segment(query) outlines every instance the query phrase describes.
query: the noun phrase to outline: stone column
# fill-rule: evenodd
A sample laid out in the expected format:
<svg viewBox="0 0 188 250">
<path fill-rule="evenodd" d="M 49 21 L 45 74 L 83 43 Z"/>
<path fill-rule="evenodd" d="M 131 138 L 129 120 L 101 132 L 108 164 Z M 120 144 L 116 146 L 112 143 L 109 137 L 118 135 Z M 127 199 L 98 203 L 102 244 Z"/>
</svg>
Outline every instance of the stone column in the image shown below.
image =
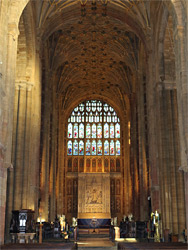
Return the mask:
<svg viewBox="0 0 188 250">
<path fill-rule="evenodd" d="M 15 74 L 16 62 L 17 44 L 17 40 L 19 32 L 16 23 L 10 23 L 8 26 L 8 31 L 7 45 L 4 49 L 6 50 L 8 47 L 7 53 L 6 60 L 4 61 L 6 65 L 5 70 L 5 76 L 2 75 L 3 79 L 1 86 L 2 99 L 1 100 L 1 118 L 0 139 L 1 137 L 0 146 L 0 171 L 1 175 L 0 188 L 0 201 L 1 199 L 0 210 L 1 214 L 0 219 L 0 245 L 3 244 L 4 240 L 5 216 L 6 199 L 7 181 L 7 166 L 11 166 L 11 160 L 12 138 L 12 131 L 13 125 L 12 121 L 13 117 L 13 112 L 14 92 Z"/>
<path fill-rule="evenodd" d="M 132 185 L 130 186 L 132 190 L 131 189 L 131 194 L 129 202 L 131 202 L 131 208 L 133 211 L 133 213 L 136 221 L 140 219 L 140 186 L 139 180 L 140 182 L 139 175 L 138 156 L 137 134 L 137 121 L 138 123 L 137 116 L 137 102 L 135 94 L 132 94 L 130 98 L 130 113 L 131 118 L 130 122 L 131 126 L 131 136 L 130 155 L 130 169 L 131 175 Z"/>
<path fill-rule="evenodd" d="M 28 191 L 29 175 L 28 177 L 29 165 L 30 135 L 31 113 L 31 89 L 33 84 L 29 83 L 25 81 L 20 81 L 16 83 L 16 92 L 18 92 L 18 98 L 16 101 L 16 107 L 15 120 L 16 120 L 14 124 L 16 125 L 15 130 L 14 150 L 13 159 L 14 168 L 13 193 L 13 197 L 14 201 L 13 209 L 17 209 L 28 208 Z"/>
<path fill-rule="evenodd" d="M 34 181 L 31 180 L 31 176 L 30 169 L 33 168 L 32 159 L 30 159 L 31 141 L 35 137 L 31 138 L 31 119 L 32 91 L 31 91 L 33 84 L 26 81 L 17 81 L 16 84 L 15 98 L 14 119 L 13 139 L 12 143 L 13 147 L 12 152 L 12 161 L 14 166 L 13 170 L 8 172 L 8 181 L 7 196 L 6 219 L 7 221 L 6 230 L 7 237 L 8 235 L 11 217 L 12 213 L 11 212 L 12 210 L 27 209 L 34 209 L 33 205 L 34 201 L 32 196 L 30 196 L 30 183 Z M 37 199 L 36 193 L 34 199 Z"/>
<path fill-rule="evenodd" d="M 59 106 L 59 110 L 58 114 L 59 118 L 58 127 L 58 171 L 57 176 L 58 184 L 57 193 L 58 197 L 57 204 L 58 211 L 56 212 L 59 214 L 65 214 L 65 192 L 64 188 L 65 184 L 65 165 L 64 167 L 65 160 L 64 160 L 66 153 L 66 147 L 64 147 L 64 139 L 65 141 L 64 132 L 64 114 L 61 109 L 61 104 L 62 102 L 61 97 L 58 101 Z"/>
<path fill-rule="evenodd" d="M 50 154 L 51 154 L 50 173 L 50 215 L 50 221 L 54 221 L 56 214 L 56 177 L 57 159 L 57 117 L 57 107 L 56 100 L 57 102 L 55 89 L 54 87 L 53 91 L 52 110 L 51 130 L 51 136 L 50 134 L 51 140 L 51 150 Z"/>
<path fill-rule="evenodd" d="M 138 153 L 139 175 L 139 184 L 140 194 L 143 198 L 140 198 L 140 220 L 143 221 L 147 221 L 148 219 L 148 208 L 149 210 L 148 198 L 149 194 L 148 189 L 149 184 L 148 182 L 149 176 L 147 162 L 147 142 L 146 138 L 147 132 L 147 111 L 146 113 L 147 97 L 144 88 L 145 83 L 145 78 L 142 74 L 138 74 L 138 83 L 139 83 L 137 95 L 137 110 L 138 108 L 137 117 L 137 133 Z"/>
<path fill-rule="evenodd" d="M 177 235 L 178 233 L 181 241 L 181 234 L 183 230 L 183 218 L 185 218 L 185 214 L 183 210 L 184 205 L 183 188 L 183 182 L 181 174 L 178 170 L 180 157 L 180 149 L 178 145 L 179 143 L 178 128 L 177 107 L 176 94 L 175 83 L 164 82 L 158 84 L 158 102 L 160 106 L 159 116 L 158 120 L 158 124 L 160 133 L 158 134 L 160 138 L 158 141 L 159 143 L 160 177 L 161 175 L 160 182 L 162 217 L 163 229 L 170 229 L 171 233 Z"/>
<path fill-rule="evenodd" d="M 149 156 L 149 160 L 150 176 L 151 182 L 150 186 L 151 198 L 152 210 L 155 211 L 155 210 L 160 211 L 160 196 L 159 179 L 158 156 L 157 158 L 158 153 L 157 140 L 157 133 L 156 135 L 157 128 L 156 123 L 157 125 L 156 108 L 156 95 L 154 81 L 155 81 L 154 72 L 153 58 L 155 58 L 155 54 L 154 53 L 151 48 L 151 50 L 148 55 L 147 66 L 147 70 L 146 75 L 148 75 L 148 79 L 146 79 L 146 84 L 147 106 L 148 128 L 148 138 Z M 151 39 L 148 35 L 148 41 L 147 39 L 148 46 L 152 47 L 152 44 Z"/>
<path fill-rule="evenodd" d="M 42 135 L 42 139 L 41 143 L 42 149 L 42 160 L 41 164 L 40 183 L 40 188 L 41 194 L 40 192 L 41 197 L 39 212 L 40 213 L 42 218 L 46 221 L 48 221 L 49 217 L 49 179 L 50 159 L 50 132 L 51 112 L 51 102 L 50 87 L 46 82 L 44 92 L 43 109 L 42 114 L 43 112 L 42 123 L 43 128 Z M 48 79 L 48 76 L 45 78 Z"/>
<path fill-rule="evenodd" d="M 188 162 L 187 158 L 188 146 L 188 100 L 187 95 L 188 97 L 187 71 L 187 46 L 188 40 L 186 39 L 186 35 L 188 31 L 186 30 L 185 29 L 184 25 L 177 25 L 175 30 L 174 32 L 175 42 L 176 64 L 176 77 L 177 95 L 178 117 L 179 127 L 180 149 L 180 159 L 181 165 L 179 169 L 184 171 L 185 193 L 185 197 L 186 219 L 186 225 L 188 229 L 188 212 L 187 189 L 187 181 Z M 179 8 L 178 1 L 173 4 L 176 6 L 176 11 L 181 13 L 181 8 Z M 188 4 L 187 6 L 187 11 L 188 9 Z M 177 2 L 177 7 L 176 5 Z"/>
<path fill-rule="evenodd" d="M 130 131 L 130 127 L 128 127 L 128 121 L 126 116 L 122 124 L 124 124 L 124 128 L 122 128 L 123 134 L 122 147 L 124 151 L 122 154 L 124 156 L 122 159 L 122 165 L 123 169 L 122 173 L 123 181 L 123 215 L 128 215 L 132 209 L 132 208 L 130 205 L 132 197 L 132 190 L 131 186 L 132 186 L 131 180 L 130 169 L 130 147 L 129 140 L 130 134 L 129 136 Z"/>
<path fill-rule="evenodd" d="M 175 171 L 176 175 L 175 175 L 177 187 L 177 203 L 178 223 L 178 231 L 179 241 L 184 241 L 182 233 L 185 228 L 186 223 L 185 222 L 185 197 L 184 182 L 183 172 L 179 170 L 180 162 L 180 152 L 179 133 L 178 115 L 177 96 L 177 92 L 175 89 L 172 93 L 171 100 L 172 98 L 172 106 L 173 126 L 174 146 L 174 152 L 176 153 L 175 158 Z"/>
</svg>

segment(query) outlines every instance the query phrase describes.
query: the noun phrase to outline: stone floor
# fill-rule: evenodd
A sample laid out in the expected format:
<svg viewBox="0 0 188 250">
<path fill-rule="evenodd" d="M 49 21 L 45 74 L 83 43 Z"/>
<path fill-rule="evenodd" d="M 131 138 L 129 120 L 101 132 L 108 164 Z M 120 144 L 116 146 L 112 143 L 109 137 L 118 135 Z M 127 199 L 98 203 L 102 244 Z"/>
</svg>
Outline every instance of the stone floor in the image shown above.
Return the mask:
<svg viewBox="0 0 188 250">
<path fill-rule="evenodd" d="M 52 243 L 45 243 L 39 244 L 39 243 L 21 244 L 8 244 L 1 246 L 0 245 L 0 249 L 5 250 L 14 250 L 12 249 L 19 250 L 23 250 L 30 249 L 28 250 L 42 249 L 47 250 L 45 249 L 58 250 L 72 250 L 77 249 L 75 245 L 76 244 L 70 243 L 59 243 L 59 242 L 54 243 L 56 242 Z"/>
<path fill-rule="evenodd" d="M 93 238 L 91 239 L 85 238 L 83 238 L 77 242 L 78 249 L 81 250 L 94 250 L 92 249 L 97 250 L 116 250 L 117 248 L 117 244 L 113 242 L 108 239 L 104 238 L 95 238 L 97 239 Z"/>
<path fill-rule="evenodd" d="M 187 244 L 179 243 L 151 243 L 143 242 L 139 242 L 137 243 L 119 243 L 118 246 L 118 250 L 150 250 L 148 249 L 156 250 L 160 249 L 161 250 L 175 250 L 173 249 L 179 250 L 184 249 L 188 249 L 188 245 Z"/>
<path fill-rule="evenodd" d="M 77 247 L 75 244 L 68 242 L 69 243 L 54 242 L 38 244 L 39 243 L 25 244 L 8 244 L 0 247 L 0 249 L 5 250 L 24 250 L 28 249 L 30 250 L 39 249 L 48 250 L 46 249 L 57 250 L 71 250 L 75 249 L 82 250 L 159 250 L 177 250 L 186 249 L 188 250 L 188 246 L 187 244 L 179 243 L 150 243 L 144 242 L 132 243 L 122 242 L 120 243 L 116 242 L 112 242 L 108 239 L 88 239 L 84 238 L 77 242 Z"/>
</svg>

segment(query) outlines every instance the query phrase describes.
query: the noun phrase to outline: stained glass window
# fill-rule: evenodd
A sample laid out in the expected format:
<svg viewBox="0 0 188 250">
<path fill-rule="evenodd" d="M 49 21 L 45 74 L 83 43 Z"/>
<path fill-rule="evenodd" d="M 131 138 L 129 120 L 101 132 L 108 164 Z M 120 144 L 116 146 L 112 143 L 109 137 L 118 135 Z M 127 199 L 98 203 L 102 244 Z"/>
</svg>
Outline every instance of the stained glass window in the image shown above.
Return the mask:
<svg viewBox="0 0 188 250">
<path fill-rule="evenodd" d="M 102 126 L 103 125 L 99 124 L 97 126 L 97 138 L 102 138 Z"/>
<path fill-rule="evenodd" d="M 76 139 L 73 143 L 73 155 L 78 155 L 78 141 Z"/>
<path fill-rule="evenodd" d="M 114 142 L 115 141 L 111 140 L 110 145 L 110 155 L 114 155 Z"/>
<path fill-rule="evenodd" d="M 97 144 L 97 155 L 102 155 L 102 141 L 100 139 Z"/>
<path fill-rule="evenodd" d="M 109 127 L 108 123 L 105 123 L 104 128 L 104 138 L 109 138 Z"/>
<path fill-rule="evenodd" d="M 114 124 L 110 124 L 110 138 L 114 138 Z"/>
<path fill-rule="evenodd" d="M 72 138 L 72 123 L 69 123 L 68 126 L 68 138 Z"/>
<path fill-rule="evenodd" d="M 81 123 L 79 126 L 79 138 L 84 138 L 84 124 Z"/>
<path fill-rule="evenodd" d="M 80 123 L 82 121 L 81 117 L 82 119 L 80 112 L 78 112 L 78 122 Z"/>
<path fill-rule="evenodd" d="M 74 138 L 78 138 L 78 124 L 76 122 L 74 125 Z"/>
<path fill-rule="evenodd" d="M 88 124 L 86 126 L 86 138 L 91 138 L 91 126 L 92 125 Z"/>
<path fill-rule="evenodd" d="M 96 141 L 94 139 L 92 142 L 92 155 L 96 155 Z"/>
<path fill-rule="evenodd" d="M 87 140 L 86 143 L 86 155 L 90 155 L 90 151 L 91 145 L 90 140 Z"/>
<path fill-rule="evenodd" d="M 72 155 L 72 141 L 68 141 L 68 153 L 67 151 L 68 155 Z"/>
<path fill-rule="evenodd" d="M 114 137 L 119 138 L 120 138 L 120 125 L 117 123 L 115 126 L 115 134 L 116 136 Z"/>
<path fill-rule="evenodd" d="M 93 124 L 92 127 L 92 138 L 96 138 L 96 124 Z"/>
<path fill-rule="evenodd" d="M 109 155 L 109 144 L 108 140 L 105 140 L 104 145 L 104 155 Z"/>
<path fill-rule="evenodd" d="M 120 155 L 120 141 L 118 141 L 120 140 L 116 141 L 116 155 Z"/>
<path fill-rule="evenodd" d="M 79 104 L 78 106 L 74 108 L 68 119 L 67 134 L 67 156 L 75 155 L 84 156 L 82 155 L 91 156 L 89 157 L 98 155 L 99 156 L 106 155 L 115 156 L 113 155 L 119 156 L 121 152 L 120 133 L 120 120 L 117 115 L 113 107 L 104 102 L 95 100 L 90 100 Z"/>
<path fill-rule="evenodd" d="M 84 142 L 81 140 L 79 143 L 79 155 L 84 155 Z"/>
</svg>

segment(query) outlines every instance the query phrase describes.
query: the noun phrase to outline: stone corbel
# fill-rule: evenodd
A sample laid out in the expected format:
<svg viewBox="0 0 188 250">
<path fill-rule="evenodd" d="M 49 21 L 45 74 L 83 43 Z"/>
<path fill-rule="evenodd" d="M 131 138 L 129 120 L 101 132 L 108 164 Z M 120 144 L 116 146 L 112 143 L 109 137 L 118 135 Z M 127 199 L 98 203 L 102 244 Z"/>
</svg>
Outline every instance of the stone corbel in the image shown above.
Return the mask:
<svg viewBox="0 0 188 250">
<path fill-rule="evenodd" d="M 156 89 L 159 90 L 165 89 L 166 90 L 172 90 L 176 89 L 176 82 L 169 81 L 167 80 L 163 80 L 165 81 L 157 82 L 156 85 Z"/>
<path fill-rule="evenodd" d="M 13 164 L 11 163 L 5 162 L 4 161 L 3 166 L 5 169 L 9 169 L 10 171 L 13 170 Z"/>
<path fill-rule="evenodd" d="M 26 81 L 22 81 L 20 80 L 19 82 L 19 80 L 15 82 L 15 86 L 17 90 L 20 89 L 31 91 L 32 88 L 34 84 L 30 82 Z"/>
<path fill-rule="evenodd" d="M 178 170 L 181 172 L 188 173 L 188 166 L 180 166 Z"/>
<path fill-rule="evenodd" d="M 11 36 L 12 36 L 14 42 L 15 41 L 16 41 L 19 35 L 19 31 L 18 27 L 16 23 L 9 23 L 8 26 L 8 35 Z"/>
</svg>

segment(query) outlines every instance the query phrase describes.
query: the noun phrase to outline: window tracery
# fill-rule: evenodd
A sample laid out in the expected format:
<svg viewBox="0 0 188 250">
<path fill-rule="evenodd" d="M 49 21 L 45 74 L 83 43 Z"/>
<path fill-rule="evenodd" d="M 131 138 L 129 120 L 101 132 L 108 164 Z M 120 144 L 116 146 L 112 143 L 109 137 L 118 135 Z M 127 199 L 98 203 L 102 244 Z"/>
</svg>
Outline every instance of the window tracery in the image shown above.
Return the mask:
<svg viewBox="0 0 188 250">
<path fill-rule="evenodd" d="M 94 100 L 90 100 L 82 103 L 77 106 L 72 112 L 68 120 L 67 135 L 67 155 L 84 156 L 82 155 L 91 156 L 100 156 L 105 155 L 114 156 L 118 156 L 121 154 L 120 131 L 120 120 L 117 115 L 114 109 L 106 103 L 100 101 Z"/>
</svg>

